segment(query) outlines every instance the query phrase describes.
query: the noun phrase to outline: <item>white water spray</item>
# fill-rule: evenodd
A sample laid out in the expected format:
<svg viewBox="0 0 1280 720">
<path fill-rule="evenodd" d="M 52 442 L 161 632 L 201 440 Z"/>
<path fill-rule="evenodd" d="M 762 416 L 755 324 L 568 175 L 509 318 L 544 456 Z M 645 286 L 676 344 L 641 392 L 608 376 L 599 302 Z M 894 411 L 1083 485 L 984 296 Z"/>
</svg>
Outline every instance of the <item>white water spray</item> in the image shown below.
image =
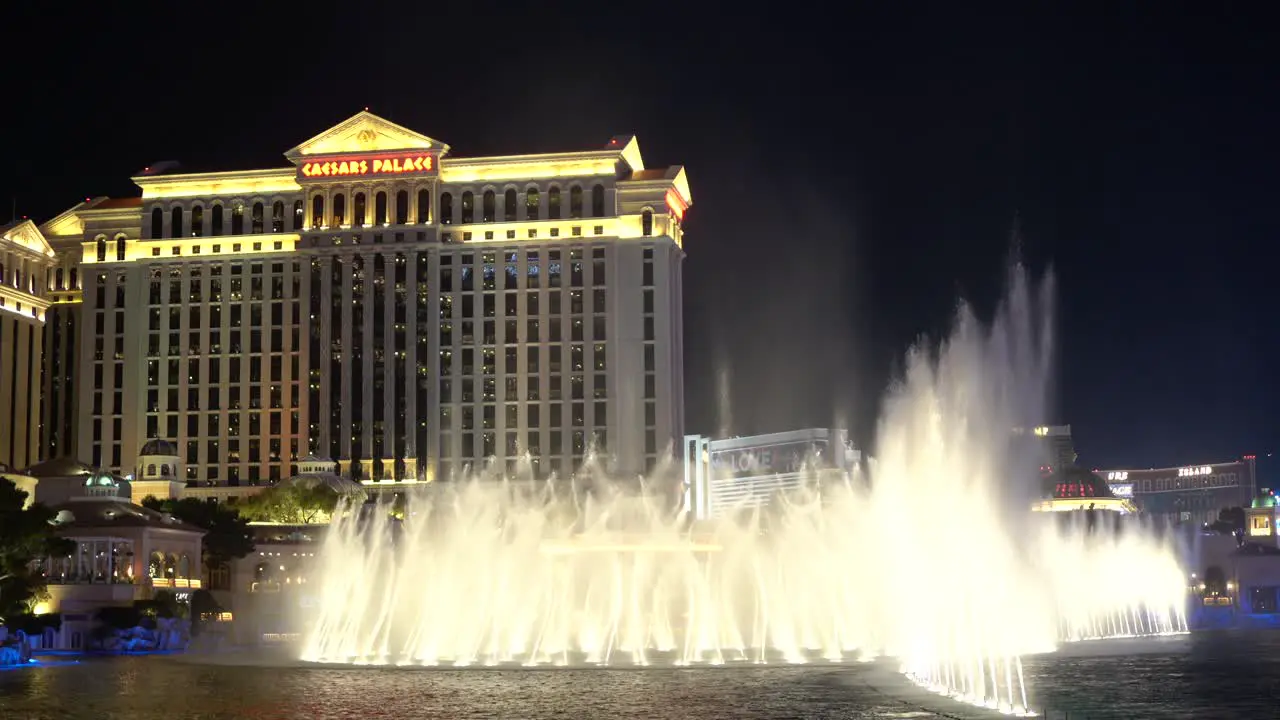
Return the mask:
<svg viewBox="0 0 1280 720">
<path fill-rule="evenodd" d="M 693 526 L 664 499 L 682 494 L 606 483 L 589 465 L 577 486 L 478 477 L 413 495 L 402 527 L 381 511 L 345 514 L 333 523 L 323 549 L 320 608 L 305 641 L 304 659 L 323 662 L 415 665 L 797 663 L 894 657 L 916 682 L 963 700 L 1016 714 L 1028 709 L 1020 655 L 1051 649 L 1059 640 L 1182 630 L 1182 575 L 1170 549 L 1142 533 L 1100 536 L 1050 523 L 1035 525 L 1027 508 L 1038 490 L 1032 466 L 1010 446 L 1011 428 L 1037 425 L 1044 417 L 1050 341 L 1047 286 L 1037 290 L 1020 269 L 1011 274 L 1009 297 L 986 327 L 962 306 L 952 336 L 937 349 L 922 345 L 908 354 L 905 375 L 886 397 L 871 474 L 814 486 L 768 507 Z"/>
</svg>

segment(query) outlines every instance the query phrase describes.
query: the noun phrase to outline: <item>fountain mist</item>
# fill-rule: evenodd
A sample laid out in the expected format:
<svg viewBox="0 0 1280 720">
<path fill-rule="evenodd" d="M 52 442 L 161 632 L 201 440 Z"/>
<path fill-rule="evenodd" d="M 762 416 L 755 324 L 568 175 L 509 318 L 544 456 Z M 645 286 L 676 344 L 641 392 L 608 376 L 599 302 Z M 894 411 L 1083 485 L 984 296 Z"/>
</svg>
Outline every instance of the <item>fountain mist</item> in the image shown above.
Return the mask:
<svg viewBox="0 0 1280 720">
<path fill-rule="evenodd" d="M 682 495 L 606 482 L 589 465 L 576 486 L 484 477 L 434 487 L 410 498 L 408 518 L 399 526 L 383 512 L 348 512 L 333 523 L 323 549 L 320 609 L 307 635 L 303 658 L 323 662 L 465 666 L 475 664 L 614 664 L 842 661 L 892 655 L 908 675 L 935 690 L 1014 713 L 1027 708 L 1020 655 L 1052 649 L 1059 640 L 1185 630 L 1181 613 L 1183 582 L 1173 551 L 1147 533 L 1089 532 L 1083 527 L 1031 522 L 1030 501 L 1038 493 L 1032 460 L 1010 442 L 1012 428 L 1036 426 L 1044 418 L 1051 343 L 1048 282 L 1037 288 L 1019 268 L 1010 274 L 1009 292 L 991 324 L 983 325 L 962 305 L 950 338 L 935 348 L 923 342 L 907 356 L 904 376 L 887 394 L 875 454 L 866 476 L 819 482 L 768 507 L 693 526 L 665 498 Z"/>
</svg>

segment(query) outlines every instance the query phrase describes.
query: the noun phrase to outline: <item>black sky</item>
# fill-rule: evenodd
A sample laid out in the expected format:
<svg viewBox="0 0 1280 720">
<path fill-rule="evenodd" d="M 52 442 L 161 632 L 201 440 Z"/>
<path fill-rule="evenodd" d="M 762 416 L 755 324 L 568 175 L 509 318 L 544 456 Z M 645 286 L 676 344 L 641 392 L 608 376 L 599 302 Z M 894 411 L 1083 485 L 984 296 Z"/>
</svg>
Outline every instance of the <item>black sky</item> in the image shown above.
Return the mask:
<svg viewBox="0 0 1280 720">
<path fill-rule="evenodd" d="M 1123 4 L 1025 3 L 1012 15 L 961 3 L 876 3 L 876 8 L 725 5 L 713 16 L 694 5 L 417 3 L 299 4 L 295 7 L 125 3 L 76 10 L 64 4 L 5 10 L 9 32 L 0 197 L 42 221 L 89 195 L 137 195 L 127 176 L 153 160 L 178 159 L 191 171 L 284 165 L 281 152 L 363 108 L 451 144 L 456 155 L 589 149 L 622 132 L 636 132 L 649 165 L 685 164 L 696 200 L 687 224 L 686 322 L 687 416 L 690 431 L 715 431 L 721 423 L 716 368 L 727 371 L 732 429 L 740 434 L 846 421 L 865 438 L 894 362 L 918 334 L 942 332 L 961 294 L 988 310 L 1000 291 L 1014 213 L 1021 218 L 1023 254 L 1034 268 L 1055 267 L 1059 289 L 1060 355 L 1054 422 L 1071 422 L 1083 464 L 1142 466 L 1213 461 L 1274 448 L 1277 417 L 1275 274 L 1280 111 L 1272 18 L 1253 11 L 1262 4 Z"/>
</svg>

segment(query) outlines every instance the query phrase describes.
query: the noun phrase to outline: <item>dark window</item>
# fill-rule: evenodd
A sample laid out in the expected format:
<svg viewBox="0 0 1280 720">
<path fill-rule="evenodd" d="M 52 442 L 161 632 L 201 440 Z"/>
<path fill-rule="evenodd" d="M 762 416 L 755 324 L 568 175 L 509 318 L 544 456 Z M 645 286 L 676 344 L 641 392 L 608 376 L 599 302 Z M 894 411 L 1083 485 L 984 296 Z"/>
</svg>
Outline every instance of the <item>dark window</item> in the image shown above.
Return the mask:
<svg viewBox="0 0 1280 720">
<path fill-rule="evenodd" d="M 185 237 L 183 229 L 183 211 L 181 207 L 174 207 L 171 211 L 171 236 L 175 238 Z"/>
<path fill-rule="evenodd" d="M 257 202 L 252 206 L 251 223 L 251 232 L 254 234 L 260 234 L 264 232 L 264 206 L 262 202 Z"/>
<path fill-rule="evenodd" d="M 332 225 L 337 226 L 343 225 L 345 220 L 345 195 L 342 193 L 336 193 L 333 198 L 333 218 Z"/>
<path fill-rule="evenodd" d="M 353 202 L 353 225 L 357 227 L 364 226 L 366 222 L 366 197 L 363 192 L 359 192 L 354 195 Z"/>
<path fill-rule="evenodd" d="M 375 202 L 374 225 L 381 225 L 387 223 L 387 196 L 385 192 L 378 192 L 375 197 Z"/>
<path fill-rule="evenodd" d="M 642 211 L 642 234 L 645 236 L 651 236 L 653 233 L 653 211 L 647 208 Z"/>
<path fill-rule="evenodd" d="M 396 209 L 395 220 L 396 224 L 401 225 L 409 224 L 409 199 L 408 192 L 404 190 L 400 190 L 396 195 Z"/>
<path fill-rule="evenodd" d="M 453 220 L 453 205 L 451 193 L 446 192 L 441 195 L 440 215 L 439 222 L 442 224 L 452 224 Z"/>
<path fill-rule="evenodd" d="M 466 191 L 462 194 L 461 207 L 461 223 L 466 224 L 474 222 L 474 199 L 472 191 Z"/>
<path fill-rule="evenodd" d="M 531 220 L 537 220 L 540 216 L 540 195 L 539 190 L 535 187 L 528 187 L 526 193 L 526 219 Z"/>
<path fill-rule="evenodd" d="M 191 235 L 194 237 L 200 237 L 204 235 L 204 227 L 203 209 L 201 205 L 196 205 L 192 208 L 191 215 Z"/>
<path fill-rule="evenodd" d="M 124 261 L 126 258 L 126 249 L 127 239 L 123 236 L 121 236 L 116 239 L 116 257 L 117 261 Z M 195 217 L 194 210 L 193 212 L 193 218 Z"/>
<path fill-rule="evenodd" d="M 155 207 L 151 214 L 151 219 L 150 238 L 155 239 L 163 238 L 163 212 L 161 208 Z"/>
<path fill-rule="evenodd" d="M 282 233 L 284 230 L 284 205 L 282 201 L 274 201 L 272 209 L 271 233 Z"/>
<path fill-rule="evenodd" d="M 492 222 L 496 221 L 495 194 L 493 190 L 486 190 L 483 195 L 482 206 L 482 222 Z"/>
<path fill-rule="evenodd" d="M 304 222 L 304 207 L 302 199 L 294 202 L 294 218 L 292 228 L 294 230 L 299 230 L 303 228 Z"/>
<path fill-rule="evenodd" d="M 237 203 L 232 209 L 231 230 L 231 235 L 240 235 L 244 234 L 244 208 L 242 204 Z"/>
<path fill-rule="evenodd" d="M 559 187 L 554 187 L 549 190 L 548 205 L 548 218 L 553 220 L 560 219 L 560 205 L 561 195 Z"/>
<path fill-rule="evenodd" d="M 224 210 L 222 204 L 216 204 L 212 207 L 211 216 L 211 235 L 216 236 L 222 235 L 224 230 L 223 223 L 223 216 Z"/>
<path fill-rule="evenodd" d="M 417 194 L 417 223 L 425 223 L 429 222 L 431 201 L 430 200 L 430 190 L 425 188 L 419 190 Z"/>
<path fill-rule="evenodd" d="M 318 194 L 313 197 L 312 220 L 312 224 L 313 228 L 318 228 L 322 225 L 324 216 L 324 197 Z"/>
<path fill-rule="evenodd" d="M 99 237 L 96 242 L 97 258 L 98 262 L 105 262 L 107 258 L 107 242 L 105 237 Z"/>
<path fill-rule="evenodd" d="M 605 191 L 603 185 L 598 184 L 593 187 L 591 200 L 592 204 L 592 217 L 603 217 L 605 214 Z"/>
<path fill-rule="evenodd" d="M 504 221 L 515 221 L 517 218 L 517 191 L 513 188 L 508 188 L 504 194 Z"/>
<path fill-rule="evenodd" d="M 570 213 L 569 217 L 575 219 L 582 217 L 583 205 L 583 192 L 581 186 L 573 186 L 570 190 Z"/>
</svg>

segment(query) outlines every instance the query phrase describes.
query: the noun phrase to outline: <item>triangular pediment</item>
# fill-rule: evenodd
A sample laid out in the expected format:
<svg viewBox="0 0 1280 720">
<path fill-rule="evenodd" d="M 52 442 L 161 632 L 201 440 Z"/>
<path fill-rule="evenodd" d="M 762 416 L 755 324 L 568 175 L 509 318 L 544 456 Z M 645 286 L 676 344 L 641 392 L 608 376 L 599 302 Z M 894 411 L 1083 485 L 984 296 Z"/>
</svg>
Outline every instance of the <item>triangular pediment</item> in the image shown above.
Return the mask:
<svg viewBox="0 0 1280 720">
<path fill-rule="evenodd" d="M 448 146 L 433 139 L 403 127 L 367 111 L 363 111 L 306 141 L 285 153 L 287 158 L 296 161 L 302 157 L 409 150 L 429 150 L 441 154 L 447 152 Z"/>
<path fill-rule="evenodd" d="M 0 231 L 0 245 L 11 244 L 19 246 L 46 256 L 52 256 L 54 253 L 52 248 L 35 223 L 30 220 L 23 220 L 3 227 Z"/>
</svg>

